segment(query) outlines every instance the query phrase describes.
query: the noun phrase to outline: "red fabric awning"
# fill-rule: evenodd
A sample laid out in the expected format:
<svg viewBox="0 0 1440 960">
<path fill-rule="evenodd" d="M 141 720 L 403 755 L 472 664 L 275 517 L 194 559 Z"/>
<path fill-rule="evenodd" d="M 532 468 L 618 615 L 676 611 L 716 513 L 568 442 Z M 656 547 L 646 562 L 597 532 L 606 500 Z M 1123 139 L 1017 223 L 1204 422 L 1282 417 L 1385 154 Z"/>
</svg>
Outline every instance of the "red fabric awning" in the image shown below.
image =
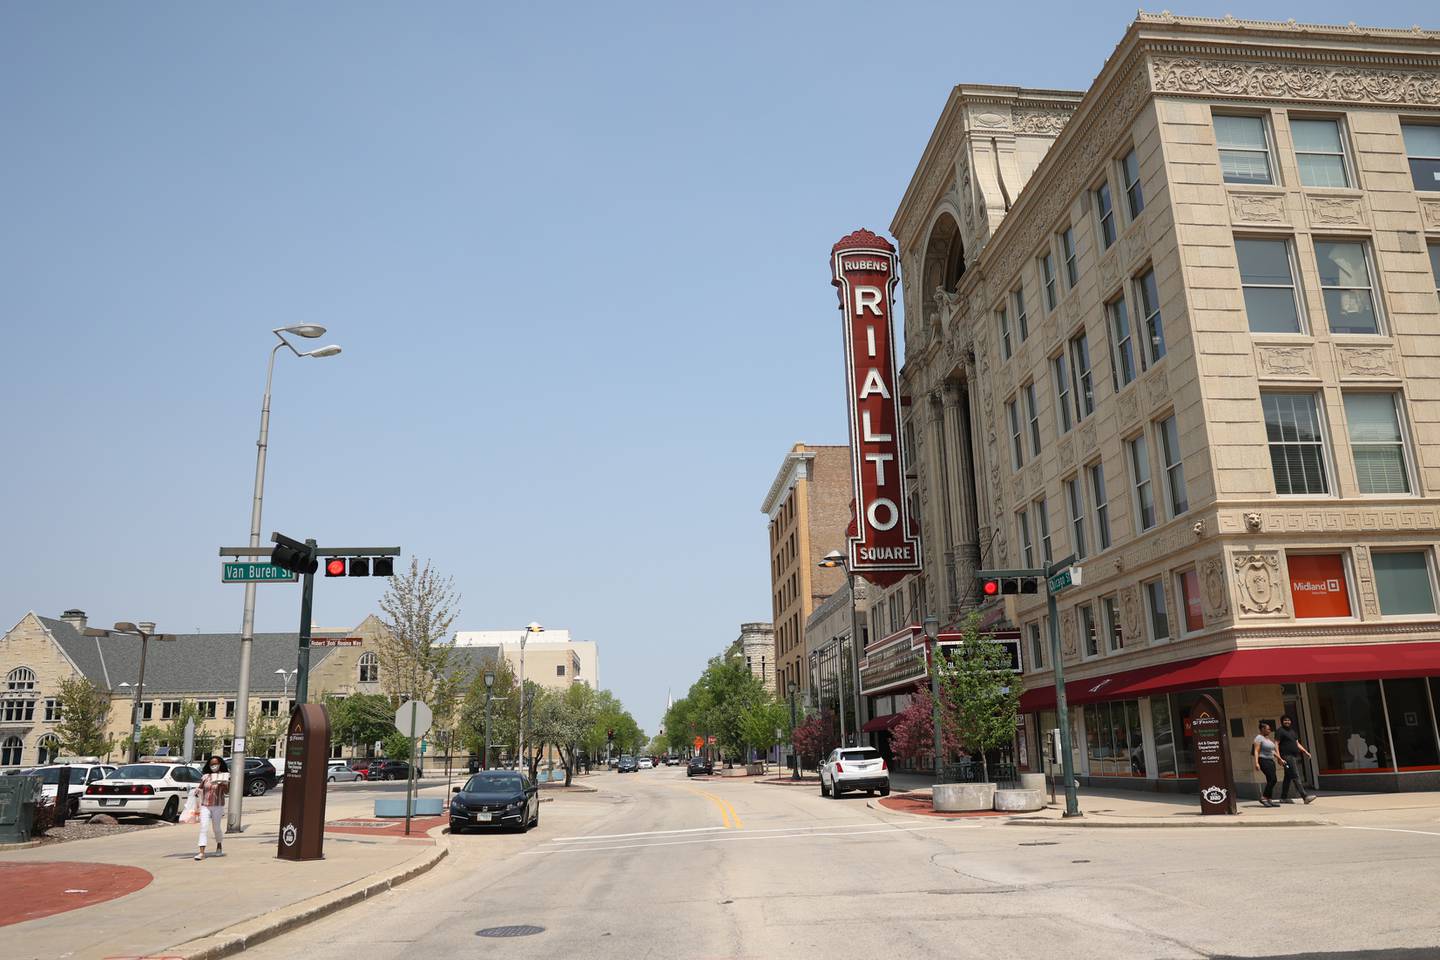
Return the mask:
<svg viewBox="0 0 1440 960">
<path fill-rule="evenodd" d="M 1361 679 L 1440 676 L 1440 642 L 1249 649 L 1067 681 L 1066 688 L 1068 703 L 1075 705 L 1106 700 L 1126 699 L 1192 688 L 1270 683 L 1318 682 Z M 1020 702 L 1020 712 L 1027 713 L 1055 708 L 1054 684 L 1024 690 Z"/>
<path fill-rule="evenodd" d="M 862 727 L 862 732 L 874 732 L 887 731 L 893 728 L 902 719 L 902 714 L 898 713 L 873 718 L 865 723 Z"/>
</svg>

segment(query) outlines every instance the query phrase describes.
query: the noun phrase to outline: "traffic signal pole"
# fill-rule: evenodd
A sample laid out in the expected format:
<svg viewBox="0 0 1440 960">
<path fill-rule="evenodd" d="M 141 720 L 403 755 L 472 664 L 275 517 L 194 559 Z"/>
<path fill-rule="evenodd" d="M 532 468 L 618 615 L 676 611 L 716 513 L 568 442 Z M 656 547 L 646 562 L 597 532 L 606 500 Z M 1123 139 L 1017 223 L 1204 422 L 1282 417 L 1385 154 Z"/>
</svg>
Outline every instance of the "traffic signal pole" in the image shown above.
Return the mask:
<svg viewBox="0 0 1440 960">
<path fill-rule="evenodd" d="M 314 571 L 303 574 L 298 645 L 298 654 L 295 703 L 300 704 L 308 702 L 308 678 L 310 663 L 314 582 Z M 317 542 L 313 539 L 306 539 L 305 544 L 313 553 L 317 548 Z"/>
<path fill-rule="evenodd" d="M 1074 765 L 1068 702 L 1065 685 L 1063 660 L 1058 629 L 1058 611 L 1055 592 L 1050 587 L 1050 577 L 1071 565 L 1075 559 L 1073 555 L 1059 562 L 1048 565 L 1045 571 L 1050 643 L 1056 699 L 1057 720 L 1060 729 L 1062 774 L 1065 785 L 1066 806 L 1063 814 L 1065 818 L 1080 817 L 1074 773 Z"/>
</svg>

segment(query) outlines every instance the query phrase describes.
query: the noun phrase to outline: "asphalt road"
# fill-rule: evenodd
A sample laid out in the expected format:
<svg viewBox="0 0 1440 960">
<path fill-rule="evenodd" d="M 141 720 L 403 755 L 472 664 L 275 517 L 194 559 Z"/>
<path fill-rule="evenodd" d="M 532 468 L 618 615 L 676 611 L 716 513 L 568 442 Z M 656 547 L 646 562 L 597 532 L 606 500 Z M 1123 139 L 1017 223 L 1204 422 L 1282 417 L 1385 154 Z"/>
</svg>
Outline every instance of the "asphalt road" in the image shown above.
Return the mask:
<svg viewBox="0 0 1440 960">
<path fill-rule="evenodd" d="M 1295 957 L 1368 960 L 1440 956 L 1440 822 L 1372 828 L 1082 829 L 1008 826 L 997 820 L 944 821 L 886 814 L 867 808 L 864 795 L 824 801 L 814 790 L 725 780 L 688 781 L 681 770 L 590 777 L 600 793 L 564 795 L 542 805 L 541 826 L 528 834 L 490 833 L 453 837 L 451 856 L 432 872 L 396 890 L 247 951 L 248 960 L 337 960 L 464 956 L 622 960 L 653 958 L 1061 957 L 1080 958 Z M 481 938 L 477 931 L 520 926 L 543 928 L 532 935 Z"/>
</svg>

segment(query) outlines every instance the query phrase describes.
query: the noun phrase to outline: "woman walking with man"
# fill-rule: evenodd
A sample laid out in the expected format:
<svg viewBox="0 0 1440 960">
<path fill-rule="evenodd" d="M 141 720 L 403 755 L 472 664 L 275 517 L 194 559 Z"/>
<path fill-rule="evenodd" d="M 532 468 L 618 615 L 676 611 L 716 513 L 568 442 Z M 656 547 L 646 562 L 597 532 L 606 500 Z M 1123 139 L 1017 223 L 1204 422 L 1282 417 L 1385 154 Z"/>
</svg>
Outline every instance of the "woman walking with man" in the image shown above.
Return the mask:
<svg viewBox="0 0 1440 960">
<path fill-rule="evenodd" d="M 1265 781 L 1260 802 L 1261 806 L 1270 807 L 1278 806 L 1271 798 L 1277 781 L 1276 768 L 1278 746 L 1272 737 L 1273 729 L 1267 721 L 1260 721 L 1259 732 L 1252 742 L 1252 757 L 1255 770 L 1263 774 Z"/>
</svg>

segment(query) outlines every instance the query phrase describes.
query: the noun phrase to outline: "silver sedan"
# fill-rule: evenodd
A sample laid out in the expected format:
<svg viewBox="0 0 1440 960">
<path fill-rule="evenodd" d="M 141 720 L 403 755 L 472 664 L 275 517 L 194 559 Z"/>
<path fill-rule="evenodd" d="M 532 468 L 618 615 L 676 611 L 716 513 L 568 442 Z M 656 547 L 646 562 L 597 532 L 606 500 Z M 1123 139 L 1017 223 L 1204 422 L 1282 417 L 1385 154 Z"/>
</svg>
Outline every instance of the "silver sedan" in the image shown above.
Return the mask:
<svg viewBox="0 0 1440 960">
<path fill-rule="evenodd" d="M 350 782 L 365 779 L 362 775 L 344 762 L 333 762 L 328 765 L 326 778 L 328 782 Z"/>
</svg>

